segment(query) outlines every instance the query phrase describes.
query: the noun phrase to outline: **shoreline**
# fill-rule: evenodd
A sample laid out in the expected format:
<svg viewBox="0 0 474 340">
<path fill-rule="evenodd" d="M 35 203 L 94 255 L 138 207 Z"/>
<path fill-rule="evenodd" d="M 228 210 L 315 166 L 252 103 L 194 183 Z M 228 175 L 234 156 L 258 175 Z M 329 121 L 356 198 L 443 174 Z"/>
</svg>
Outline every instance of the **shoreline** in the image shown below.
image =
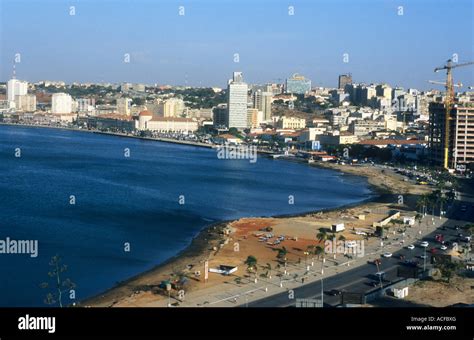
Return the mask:
<svg viewBox="0 0 474 340">
<path fill-rule="evenodd" d="M 209 249 L 223 241 L 225 237 L 221 232 L 224 228 L 233 223 L 249 217 L 243 217 L 236 219 L 219 221 L 203 227 L 185 248 L 172 257 L 159 264 L 155 265 L 151 268 L 126 279 L 118 282 L 113 286 L 97 294 L 82 300 L 76 305 L 79 307 L 89 307 L 90 303 L 94 307 L 107 301 L 113 300 L 113 302 L 105 307 L 113 307 L 119 300 L 135 294 L 137 286 L 132 285 L 135 282 L 158 274 L 169 267 L 187 262 L 200 262 L 207 257 Z M 372 192 L 371 196 L 361 201 L 346 204 L 334 207 L 314 210 L 293 214 L 287 214 L 250 217 L 253 219 L 262 219 L 266 218 L 281 219 L 305 217 L 321 213 L 336 212 L 342 211 L 351 208 L 356 208 L 371 203 L 387 203 L 394 194 L 374 184 L 367 181 L 368 187 Z M 358 176 L 346 171 L 328 168 L 314 163 L 309 166 L 329 170 L 338 171 L 343 174 L 353 176 Z M 357 177 L 369 178 L 361 174 Z"/>
<path fill-rule="evenodd" d="M 91 304 L 98 304 L 102 301 L 112 300 L 115 302 L 130 295 L 130 291 L 137 290 L 133 284 L 142 279 L 155 275 L 168 267 L 180 264 L 185 261 L 194 262 L 204 259 L 209 251 L 214 245 L 218 245 L 224 238 L 222 231 L 224 228 L 232 223 L 250 217 L 242 217 L 237 219 L 218 221 L 205 226 L 191 239 L 190 243 L 175 255 L 147 270 L 117 282 L 111 287 L 92 296 L 86 298 L 78 302 L 77 305 L 82 307 Z M 359 166 L 344 166 L 319 162 L 309 164 L 302 160 L 284 157 L 275 161 L 281 160 L 294 162 L 321 169 L 336 171 L 344 175 L 362 177 L 366 178 L 368 186 L 371 192 L 368 198 L 363 200 L 329 208 L 318 209 L 299 213 L 252 217 L 250 218 L 267 218 L 280 219 L 306 217 L 320 213 L 337 212 L 351 208 L 359 207 L 369 203 L 386 203 L 394 195 L 393 191 L 388 188 L 372 183 L 369 175 L 358 170 Z M 200 143 L 196 145 L 192 143 L 173 140 L 165 140 L 136 136 L 90 130 L 38 125 L 10 124 L 0 123 L 0 125 L 59 129 L 73 131 L 78 131 L 101 134 L 120 137 L 126 137 L 161 142 L 166 142 L 175 144 L 211 148 L 213 146 Z M 113 306 L 116 303 L 111 303 L 109 307 Z"/>
<path fill-rule="evenodd" d="M 203 148 L 212 149 L 217 145 L 197 142 L 192 141 L 188 141 L 178 140 L 170 138 L 160 138 L 144 137 L 114 132 L 107 132 L 103 131 L 74 128 L 42 125 L 24 124 L 8 123 L 0 122 L 0 127 L 1 125 L 8 126 L 15 126 L 31 128 L 46 128 L 61 130 L 83 132 L 101 135 L 113 136 L 127 138 L 167 143 L 171 144 L 193 146 Z M 257 153 L 265 155 L 270 155 L 275 153 L 271 151 L 261 150 L 257 150 Z"/>
</svg>

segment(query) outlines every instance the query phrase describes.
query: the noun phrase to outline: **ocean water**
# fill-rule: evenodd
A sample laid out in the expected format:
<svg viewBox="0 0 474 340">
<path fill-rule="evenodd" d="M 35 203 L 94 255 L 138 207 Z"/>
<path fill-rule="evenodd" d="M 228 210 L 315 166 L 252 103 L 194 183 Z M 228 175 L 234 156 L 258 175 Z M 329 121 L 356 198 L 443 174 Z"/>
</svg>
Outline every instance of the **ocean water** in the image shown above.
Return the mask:
<svg viewBox="0 0 474 340">
<path fill-rule="evenodd" d="M 64 130 L 10 126 L 0 126 L 0 240 L 38 240 L 38 256 L 34 258 L 27 254 L 0 254 L 0 306 L 46 306 L 43 300 L 49 290 L 39 287 L 42 282 L 48 281 L 49 261 L 57 253 L 68 268 L 62 275 L 76 283 L 76 301 L 102 292 L 120 281 L 154 267 L 184 249 L 203 227 L 217 221 L 249 216 L 289 214 L 339 206 L 364 200 L 372 194 L 365 179 L 296 163 L 259 157 L 255 164 L 245 160 L 218 160 L 216 150 L 135 139 Z M 124 148 L 130 149 L 130 157 L 124 157 Z M 62 301 L 67 304 L 73 302 L 67 295 Z M 17 147 L 21 152 L 21 157 L 14 157 Z M 290 194 L 294 197 L 294 205 L 288 203 Z M 75 196 L 75 204 L 70 204 L 71 195 Z M 130 245 L 130 251 L 125 251 L 126 242 Z M 180 196 L 184 197 L 184 204 L 179 204 Z"/>
</svg>

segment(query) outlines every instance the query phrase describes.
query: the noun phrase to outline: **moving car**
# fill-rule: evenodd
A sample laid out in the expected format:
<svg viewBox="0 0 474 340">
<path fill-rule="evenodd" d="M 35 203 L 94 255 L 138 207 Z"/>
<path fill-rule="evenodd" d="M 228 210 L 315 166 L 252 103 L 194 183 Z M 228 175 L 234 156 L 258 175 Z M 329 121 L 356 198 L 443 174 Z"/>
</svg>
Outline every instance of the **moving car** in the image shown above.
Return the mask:
<svg viewBox="0 0 474 340">
<path fill-rule="evenodd" d="M 392 253 L 388 252 L 385 252 L 383 255 L 383 257 L 390 258 L 388 257 L 392 257 Z"/>
<path fill-rule="evenodd" d="M 443 245 L 439 248 L 442 250 L 447 250 L 448 249 L 446 245 Z"/>
<path fill-rule="evenodd" d="M 429 243 L 426 241 L 424 241 L 420 243 L 420 246 L 425 248 L 428 247 Z"/>
<path fill-rule="evenodd" d="M 412 250 L 416 247 L 413 245 L 409 245 L 408 244 L 407 249 Z"/>
</svg>

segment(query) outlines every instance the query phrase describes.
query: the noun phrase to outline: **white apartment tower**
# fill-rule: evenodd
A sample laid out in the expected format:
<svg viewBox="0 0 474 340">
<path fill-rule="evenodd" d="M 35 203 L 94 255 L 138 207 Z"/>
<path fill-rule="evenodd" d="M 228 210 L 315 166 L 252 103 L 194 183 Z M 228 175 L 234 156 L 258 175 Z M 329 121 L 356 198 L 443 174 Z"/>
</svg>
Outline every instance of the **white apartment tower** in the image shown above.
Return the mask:
<svg viewBox="0 0 474 340">
<path fill-rule="evenodd" d="M 228 81 L 227 102 L 228 106 L 226 121 L 226 127 L 231 128 L 244 129 L 248 127 L 247 118 L 247 100 L 248 86 L 243 80 L 242 72 L 233 72 L 233 79 Z"/>
<path fill-rule="evenodd" d="M 15 101 L 15 97 L 18 96 L 26 95 L 27 93 L 28 86 L 28 82 L 24 81 L 21 81 L 17 79 L 13 78 L 8 81 L 7 86 L 7 99 L 10 103 Z"/>
<path fill-rule="evenodd" d="M 72 111 L 72 98 L 69 94 L 63 93 L 54 93 L 52 97 L 52 113 L 54 114 L 63 113 L 71 113 Z"/>
</svg>

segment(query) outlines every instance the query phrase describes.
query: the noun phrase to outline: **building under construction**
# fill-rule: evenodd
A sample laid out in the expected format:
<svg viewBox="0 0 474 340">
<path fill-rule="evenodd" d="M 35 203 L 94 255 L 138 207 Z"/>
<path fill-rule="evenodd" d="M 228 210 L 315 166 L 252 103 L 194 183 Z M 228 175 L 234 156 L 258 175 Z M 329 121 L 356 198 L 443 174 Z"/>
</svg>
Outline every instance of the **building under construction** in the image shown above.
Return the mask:
<svg viewBox="0 0 474 340">
<path fill-rule="evenodd" d="M 474 170 L 474 101 L 469 101 L 463 102 L 455 101 L 450 112 L 450 116 L 448 120 L 446 118 L 446 108 L 445 103 L 439 102 L 432 102 L 429 107 L 430 119 L 430 138 L 429 142 L 431 159 L 435 165 L 443 166 L 445 157 L 446 125 L 447 120 L 449 123 L 449 133 L 448 137 L 449 141 L 448 150 L 448 168 L 458 170 L 456 171 Z"/>
</svg>

